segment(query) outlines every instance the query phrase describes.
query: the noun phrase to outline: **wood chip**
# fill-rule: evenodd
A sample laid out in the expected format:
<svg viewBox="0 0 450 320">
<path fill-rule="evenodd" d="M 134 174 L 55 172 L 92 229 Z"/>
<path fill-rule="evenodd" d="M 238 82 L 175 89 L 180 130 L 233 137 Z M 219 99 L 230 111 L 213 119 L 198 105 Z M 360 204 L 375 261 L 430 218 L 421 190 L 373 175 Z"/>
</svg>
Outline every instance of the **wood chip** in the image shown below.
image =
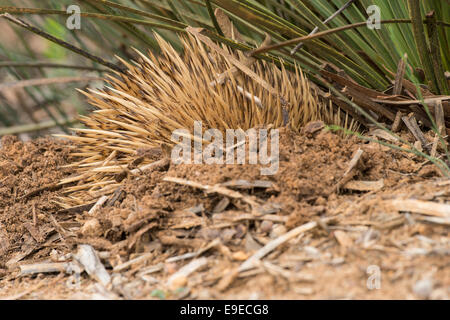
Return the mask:
<svg viewBox="0 0 450 320">
<path fill-rule="evenodd" d="M 236 40 L 240 42 L 244 42 L 244 41 L 243 37 L 235 27 L 229 18 L 228 15 L 226 15 L 224 11 L 219 8 L 215 8 L 214 14 L 219 25 L 225 36 L 228 38 Z"/>
<path fill-rule="evenodd" d="M 384 186 L 384 181 L 385 180 L 381 179 L 377 181 L 350 181 L 346 183 L 343 187 L 345 189 L 359 191 L 377 191 L 381 190 Z"/>
<path fill-rule="evenodd" d="M 230 200 L 226 197 L 223 197 L 216 205 L 213 210 L 213 214 L 220 213 L 224 211 L 228 206 L 230 204 Z"/>
<path fill-rule="evenodd" d="M 444 112 L 443 105 L 442 101 L 438 101 L 435 105 L 435 115 L 436 125 L 439 131 L 439 134 L 443 136 L 447 135 L 446 134 L 446 126 Z"/>
<path fill-rule="evenodd" d="M 102 207 L 104 203 L 108 200 L 108 196 L 103 196 L 98 199 L 98 200 L 94 205 L 88 212 L 89 215 L 93 215 L 98 209 Z"/>
<path fill-rule="evenodd" d="M 182 255 L 169 258 L 165 260 L 165 263 L 171 263 L 181 261 L 187 259 L 193 258 L 199 256 L 212 248 L 216 247 L 220 245 L 220 239 L 216 239 L 212 241 L 205 247 L 200 249 L 195 252 L 187 253 Z"/>
<path fill-rule="evenodd" d="M 142 255 L 136 258 L 130 260 L 124 263 L 118 265 L 113 268 L 114 273 L 115 272 L 119 272 L 124 270 L 130 267 L 134 264 L 142 263 L 144 262 L 152 257 L 153 257 L 153 253 L 151 252 Z"/>
<path fill-rule="evenodd" d="M 80 245 L 78 250 L 74 257 L 77 262 L 80 263 L 88 274 L 90 276 L 104 286 L 108 285 L 112 279 L 101 262 L 95 250 L 92 246 L 88 245 Z"/>
<path fill-rule="evenodd" d="M 140 174 L 145 171 L 150 171 L 166 167 L 170 164 L 170 160 L 167 158 L 163 158 L 163 159 L 153 162 L 149 164 L 144 165 L 138 168 L 134 169 L 130 171 L 131 174 L 136 175 Z"/>
<path fill-rule="evenodd" d="M 417 200 L 413 199 L 408 199 L 404 200 L 398 199 L 393 200 L 385 200 L 384 204 L 394 210 L 399 211 L 411 212 L 416 213 L 433 216 L 445 218 L 450 218 L 450 204 L 445 204 L 428 201 Z"/>
<path fill-rule="evenodd" d="M 159 264 L 152 266 L 151 266 L 141 269 L 137 275 L 141 277 L 149 274 L 158 272 L 163 270 L 165 265 L 164 263 L 159 263 Z"/>
<path fill-rule="evenodd" d="M 345 248 L 348 248 L 352 246 L 353 244 L 353 240 L 348 236 L 346 232 L 339 230 L 333 232 L 336 239 L 341 246 Z"/>
<path fill-rule="evenodd" d="M 20 276 L 43 273 L 63 273 L 68 272 L 69 268 L 70 270 L 71 263 L 67 262 L 61 262 L 57 263 L 44 263 L 28 264 L 24 264 L 19 266 L 20 270 Z"/>
<path fill-rule="evenodd" d="M 404 122 L 409 130 L 413 135 L 416 139 L 418 142 L 419 140 L 422 145 L 422 146 L 430 150 L 431 150 L 431 148 L 428 144 L 428 142 L 418 125 L 413 113 L 408 116 L 402 117 L 403 122 Z"/>
<path fill-rule="evenodd" d="M 304 126 L 303 131 L 307 134 L 313 134 L 325 128 L 325 123 L 322 121 L 313 121 L 308 123 Z"/>
<path fill-rule="evenodd" d="M 374 112 L 379 115 L 382 115 L 392 121 L 396 120 L 395 119 L 395 114 L 391 110 L 391 109 L 375 101 L 375 99 L 371 99 L 361 92 L 356 90 L 351 87 L 346 87 L 341 91 L 353 97 L 354 102 Z"/>
<path fill-rule="evenodd" d="M 397 111 L 392 127 L 392 131 L 395 132 L 401 131 L 400 130 L 402 126 L 402 118 L 404 115 L 401 111 Z"/>
<path fill-rule="evenodd" d="M 430 223 L 447 226 L 450 226 L 450 218 L 431 217 L 422 217 L 424 216 L 416 218 L 416 220 Z"/>
</svg>

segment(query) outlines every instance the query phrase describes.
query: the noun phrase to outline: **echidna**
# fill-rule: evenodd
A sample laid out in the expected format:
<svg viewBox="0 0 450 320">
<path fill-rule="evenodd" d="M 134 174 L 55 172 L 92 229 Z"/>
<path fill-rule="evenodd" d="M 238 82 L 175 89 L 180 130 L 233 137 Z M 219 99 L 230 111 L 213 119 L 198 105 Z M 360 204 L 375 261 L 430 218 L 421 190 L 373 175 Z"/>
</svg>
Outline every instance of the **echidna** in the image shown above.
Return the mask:
<svg viewBox="0 0 450 320">
<path fill-rule="evenodd" d="M 172 147 L 171 134 L 175 129 L 185 128 L 192 132 L 194 121 L 202 121 L 204 130 L 211 128 L 222 130 L 240 128 L 244 130 L 262 125 L 283 126 L 287 118 L 291 129 L 298 130 L 306 123 L 313 120 L 335 121 L 334 116 L 327 105 L 318 101 L 307 80 L 298 68 L 293 73 L 263 61 L 256 61 L 249 68 L 255 76 L 232 71 L 235 67 L 231 59 L 238 59 L 239 55 L 226 46 L 221 47 L 222 53 L 206 48 L 200 39 L 191 35 L 181 38 L 185 53 L 180 54 L 169 44 L 160 37 L 155 35 L 161 49 L 161 55 L 157 56 L 150 52 L 148 57 L 138 51 L 139 59 L 131 64 L 121 60 L 127 68 L 127 72 L 104 80 L 110 85 L 101 90 L 90 90 L 84 93 L 96 110 L 80 119 L 87 128 L 75 129 L 77 136 L 63 136 L 74 142 L 72 154 L 80 160 L 72 165 L 76 171 L 75 175 L 61 182 L 67 186 L 64 190 L 64 206 L 71 206 L 83 204 L 113 192 L 120 184 L 116 175 L 128 170 L 140 151 L 163 146 Z M 148 165 L 152 160 L 145 158 L 138 166 Z"/>
</svg>

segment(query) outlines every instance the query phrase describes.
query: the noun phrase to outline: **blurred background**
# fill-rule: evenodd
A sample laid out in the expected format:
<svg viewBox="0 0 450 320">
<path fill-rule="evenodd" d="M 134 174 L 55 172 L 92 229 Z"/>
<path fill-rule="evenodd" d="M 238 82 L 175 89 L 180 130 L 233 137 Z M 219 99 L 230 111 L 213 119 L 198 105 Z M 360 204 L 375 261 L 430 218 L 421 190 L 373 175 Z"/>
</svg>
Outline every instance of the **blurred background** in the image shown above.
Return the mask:
<svg viewBox="0 0 450 320">
<path fill-rule="evenodd" d="M 0 93 L 0 136 L 7 134 L 18 134 L 25 141 L 43 134 L 66 132 L 69 125 L 73 126 L 77 113 L 86 114 L 88 106 L 83 96 L 74 89 L 84 89 L 88 86 L 101 87 L 103 82 L 95 79 L 105 75 L 108 68 L 87 58 L 73 52 L 28 30 L 5 19 L 0 19 Z M 145 52 L 146 48 L 158 49 L 152 35 L 152 28 L 140 26 L 136 27 L 128 23 L 81 17 L 81 30 L 69 30 L 66 25 L 68 16 L 61 14 L 47 14 L 46 11 L 12 15 L 49 34 L 106 61 L 117 63 L 116 55 L 129 60 L 134 56 L 133 46 Z M 0 0 L 0 6 L 6 7 L 52 9 L 64 12 L 71 5 L 76 4 L 84 11 L 109 15 L 121 15 L 121 10 L 104 6 L 97 1 L 84 1 L 62 0 L 53 1 L 31 0 L 18 0 L 10 1 Z M 171 6 L 164 1 L 149 1 L 147 5 L 153 10 L 168 10 L 165 14 L 171 14 Z M 159 29 L 166 39 L 176 40 L 174 32 Z M 135 1 L 120 1 L 136 8 Z M 145 1 L 141 1 L 141 8 L 146 6 Z M 150 2 L 154 2 L 158 6 L 152 6 Z M 26 82 L 32 78 L 32 82 Z M 127 14 L 132 17 L 133 13 Z"/>
</svg>

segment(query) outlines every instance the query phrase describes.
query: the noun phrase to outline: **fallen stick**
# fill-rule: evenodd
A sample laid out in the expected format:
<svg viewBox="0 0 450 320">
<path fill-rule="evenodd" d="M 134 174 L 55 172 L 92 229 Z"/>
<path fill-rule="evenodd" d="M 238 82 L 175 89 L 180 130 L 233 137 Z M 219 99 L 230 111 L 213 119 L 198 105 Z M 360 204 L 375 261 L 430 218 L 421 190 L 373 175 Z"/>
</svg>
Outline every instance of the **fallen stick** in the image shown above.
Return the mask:
<svg viewBox="0 0 450 320">
<path fill-rule="evenodd" d="M 450 218 L 431 217 L 427 217 L 422 216 L 415 219 L 422 222 L 426 222 L 441 225 L 450 226 Z"/>
<path fill-rule="evenodd" d="M 107 196 L 103 196 L 98 199 L 98 200 L 94 205 L 88 212 L 88 215 L 93 215 L 97 210 L 98 209 L 103 206 L 103 205 L 108 199 L 108 197 Z"/>
<path fill-rule="evenodd" d="M 398 211 L 407 211 L 427 215 L 445 218 L 450 218 L 450 205 L 428 201 L 417 200 L 413 199 L 408 199 L 404 200 L 400 199 L 393 200 L 385 200 L 384 203 L 390 207 Z"/>
<path fill-rule="evenodd" d="M 393 91 L 393 95 L 400 95 L 403 87 L 403 79 L 405 74 L 406 66 L 407 54 L 405 53 L 402 59 L 400 59 L 397 69 L 396 77 L 395 78 Z"/>
<path fill-rule="evenodd" d="M 363 149 L 358 149 L 349 163 L 347 169 L 344 173 L 342 177 L 339 181 L 336 186 L 336 189 L 339 193 L 339 191 L 343 185 L 344 185 L 352 179 L 354 175 L 354 173 L 351 174 L 352 171 L 353 173 L 363 153 Z"/>
<path fill-rule="evenodd" d="M 20 198 L 18 199 L 22 200 L 25 200 L 36 196 L 43 192 L 48 191 L 56 191 L 62 188 L 62 185 L 54 184 L 48 184 L 50 185 L 45 185 L 37 189 L 31 191 L 26 194 Z"/>
<path fill-rule="evenodd" d="M 20 276 L 41 273 L 66 273 L 70 269 L 71 263 L 67 262 L 62 262 L 58 263 L 42 263 L 19 265 L 20 271 Z"/>
<path fill-rule="evenodd" d="M 242 200 L 248 204 L 253 208 L 259 207 L 258 203 L 249 197 L 242 194 L 236 191 L 223 187 L 216 185 L 211 186 L 209 185 L 204 185 L 200 183 L 193 181 L 188 180 L 175 177 L 164 177 L 163 181 L 175 183 L 188 186 L 195 188 L 201 189 L 209 193 L 217 193 L 234 199 L 238 199 Z"/>
<path fill-rule="evenodd" d="M 400 131 L 402 123 L 401 121 L 403 116 L 403 113 L 401 111 L 397 111 L 392 127 L 392 131 L 395 132 L 396 132 Z"/>
<path fill-rule="evenodd" d="M 428 151 L 431 151 L 431 149 L 426 138 L 420 129 L 415 118 L 413 114 L 401 118 L 406 125 L 409 130 L 413 135 L 416 139 L 418 142 L 419 140 L 422 145 L 422 146 L 428 149 Z"/>
<path fill-rule="evenodd" d="M 208 259 L 203 257 L 192 261 L 186 265 L 184 266 L 175 273 L 168 278 L 166 285 L 170 288 L 174 286 L 180 285 L 184 282 L 187 281 L 187 277 L 194 272 L 202 267 L 208 263 Z"/>
<path fill-rule="evenodd" d="M 81 264 L 89 276 L 100 283 L 104 286 L 108 285 L 112 279 L 101 262 L 95 250 L 92 246 L 88 245 L 80 245 L 77 252 L 74 256 L 74 258 L 77 262 Z"/>
<path fill-rule="evenodd" d="M 132 259 L 124 263 L 118 265 L 113 268 L 113 272 L 118 272 L 122 271 L 126 269 L 132 265 L 138 263 L 143 262 L 149 259 L 153 256 L 153 253 L 151 252 L 144 254 L 134 259 Z"/>
</svg>

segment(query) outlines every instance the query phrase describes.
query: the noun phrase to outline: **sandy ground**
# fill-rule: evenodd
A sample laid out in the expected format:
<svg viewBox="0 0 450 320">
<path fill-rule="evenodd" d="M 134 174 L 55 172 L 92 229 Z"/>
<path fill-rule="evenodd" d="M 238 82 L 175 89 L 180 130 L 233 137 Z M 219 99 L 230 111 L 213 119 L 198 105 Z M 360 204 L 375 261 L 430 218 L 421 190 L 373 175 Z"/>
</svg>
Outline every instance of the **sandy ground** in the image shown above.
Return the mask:
<svg viewBox="0 0 450 320">
<path fill-rule="evenodd" d="M 11 299 L 336 299 L 448 299 L 450 292 L 450 244 L 449 229 L 450 181 L 441 177 L 432 165 L 417 157 L 351 138 L 345 139 L 326 131 L 305 130 L 300 135 L 282 129 L 280 140 L 280 168 L 274 176 L 262 176 L 257 165 L 174 165 L 167 162 L 151 170 L 128 176 L 102 207 L 88 215 L 89 207 L 62 210 L 58 203 L 62 190 L 55 185 L 59 180 L 72 174 L 71 168 L 63 167 L 71 162 L 68 143 L 48 138 L 44 138 L 24 143 L 12 137 L 3 137 L 0 152 L 0 298 Z M 87 252 L 97 259 L 97 268 L 93 272 L 81 255 Z M 363 151 L 359 163 L 346 175 L 347 168 L 359 148 Z M 248 258 L 268 248 L 264 256 L 248 266 Z M 222 187 L 206 193 L 206 185 Z"/>
</svg>

